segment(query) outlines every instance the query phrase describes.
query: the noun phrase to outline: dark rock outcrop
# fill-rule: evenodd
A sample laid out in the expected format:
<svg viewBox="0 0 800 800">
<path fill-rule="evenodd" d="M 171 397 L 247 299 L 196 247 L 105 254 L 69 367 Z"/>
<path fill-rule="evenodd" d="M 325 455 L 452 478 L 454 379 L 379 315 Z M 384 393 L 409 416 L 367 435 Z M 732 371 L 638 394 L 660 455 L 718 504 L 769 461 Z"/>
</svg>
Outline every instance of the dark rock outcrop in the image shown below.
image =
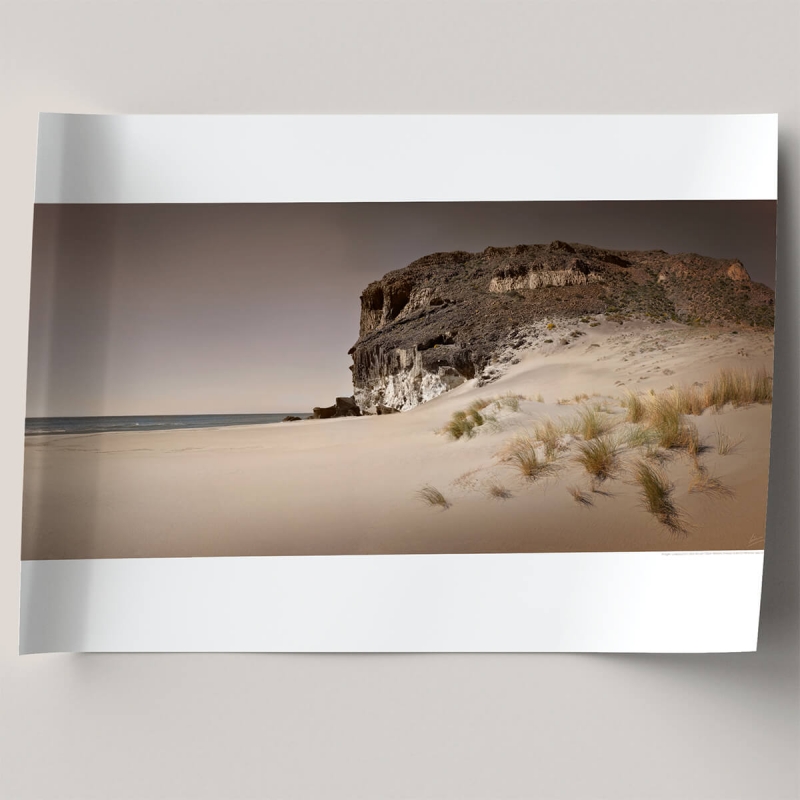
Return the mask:
<svg viewBox="0 0 800 800">
<path fill-rule="evenodd" d="M 302 419 L 301 417 L 293 415 L 286 415 L 282 420 L 282 422 L 286 422 L 301 421 Z"/>
<path fill-rule="evenodd" d="M 313 419 L 326 419 L 340 417 L 361 416 L 361 410 L 353 397 L 337 397 L 334 405 L 329 407 L 315 407 L 313 410 Z"/>
<path fill-rule="evenodd" d="M 379 406 L 403 411 L 434 397 L 480 374 L 496 352 L 515 342 L 522 328 L 546 319 L 566 319 L 602 314 L 611 319 L 645 318 L 656 322 L 670 320 L 692 324 L 734 324 L 770 328 L 774 325 L 774 291 L 753 281 L 738 260 L 709 258 L 695 254 L 669 254 L 664 251 L 610 251 L 587 245 L 556 241 L 546 245 L 521 245 L 503 248 L 490 247 L 479 253 L 457 252 L 431 254 L 368 285 L 362 294 L 359 339 L 351 349 L 355 401 L 367 413 L 377 413 Z"/>
</svg>

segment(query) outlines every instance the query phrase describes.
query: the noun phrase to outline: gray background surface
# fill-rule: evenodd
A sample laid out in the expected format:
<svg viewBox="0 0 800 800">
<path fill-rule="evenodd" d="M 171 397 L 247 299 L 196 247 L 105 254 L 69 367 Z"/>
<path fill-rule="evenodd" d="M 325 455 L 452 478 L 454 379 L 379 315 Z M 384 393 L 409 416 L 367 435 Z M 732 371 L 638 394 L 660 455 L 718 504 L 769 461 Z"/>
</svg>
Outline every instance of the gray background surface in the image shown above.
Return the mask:
<svg viewBox="0 0 800 800">
<path fill-rule="evenodd" d="M 0 2 L 0 263 L 2 271 L 0 356 L 6 378 L 0 400 L 0 798 L 744 798 L 798 798 L 799 690 L 798 596 L 798 363 L 800 119 L 800 4 L 794 0 L 658 2 L 575 0 L 556 2 L 201 2 Z M 352 656 L 173 655 L 16 656 L 22 436 L 36 124 L 38 110 L 119 113 L 697 113 L 780 112 L 781 118 L 776 381 L 772 470 L 760 646 L 758 654 L 699 656 L 438 655 Z"/>
</svg>

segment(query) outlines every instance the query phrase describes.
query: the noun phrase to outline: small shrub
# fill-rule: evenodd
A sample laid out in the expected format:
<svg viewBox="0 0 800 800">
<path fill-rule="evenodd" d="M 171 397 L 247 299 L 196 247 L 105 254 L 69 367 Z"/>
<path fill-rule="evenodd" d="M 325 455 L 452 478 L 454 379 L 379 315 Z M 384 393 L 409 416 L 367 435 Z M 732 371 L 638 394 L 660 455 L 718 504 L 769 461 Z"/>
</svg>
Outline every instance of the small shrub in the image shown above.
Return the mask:
<svg viewBox="0 0 800 800">
<path fill-rule="evenodd" d="M 441 492 L 431 485 L 426 485 L 417 491 L 418 498 L 431 507 L 439 507 L 443 509 L 449 508 L 450 504 Z"/>
<path fill-rule="evenodd" d="M 544 343 L 550 344 L 548 343 L 553 343 L 554 340 L 551 338 L 546 338 L 548 339 L 544 339 Z"/>
<path fill-rule="evenodd" d="M 556 328 L 555 324 L 551 322 L 546 325 L 547 330 L 552 330 Z"/>
<path fill-rule="evenodd" d="M 540 403 L 544 403 L 545 401 L 543 396 L 540 392 L 536 397 L 536 402 Z"/>
</svg>

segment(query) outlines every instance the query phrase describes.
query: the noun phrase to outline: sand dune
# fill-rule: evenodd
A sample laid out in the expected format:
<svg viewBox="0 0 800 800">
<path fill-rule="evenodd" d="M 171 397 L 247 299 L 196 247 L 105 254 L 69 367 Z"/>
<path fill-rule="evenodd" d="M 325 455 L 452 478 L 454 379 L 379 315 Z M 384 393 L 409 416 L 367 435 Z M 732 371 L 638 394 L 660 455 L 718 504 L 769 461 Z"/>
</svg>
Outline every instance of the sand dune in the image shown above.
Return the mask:
<svg viewBox="0 0 800 800">
<path fill-rule="evenodd" d="M 721 367 L 772 368 L 772 334 L 628 322 L 623 326 L 606 322 L 571 338 L 569 328 L 553 330 L 553 343 L 501 357 L 502 378 L 481 388 L 473 380 L 430 402 L 398 415 L 306 421 L 253 427 L 28 437 L 26 443 L 22 554 L 24 559 L 321 554 L 693 550 L 738 549 L 762 546 L 766 511 L 771 405 L 728 407 L 692 418 L 707 449 L 701 458 L 704 468 L 732 494 L 690 492 L 691 458 L 675 451 L 663 465 L 685 524 L 678 534 L 646 511 L 630 468 L 639 455 L 623 447 L 617 476 L 594 487 L 571 450 L 557 458 L 552 475 L 530 482 L 496 456 L 510 438 L 548 415 L 557 420 L 573 416 L 581 403 L 562 402 L 586 393 L 591 402 L 605 402 L 611 422 L 620 423 L 624 416 L 616 400 L 627 388 L 643 392 L 705 381 Z M 470 439 L 454 441 L 439 433 L 452 414 L 480 398 L 510 393 L 524 395 L 518 410 L 504 407 Z M 425 484 L 438 489 L 450 504 L 446 509 L 425 504 L 416 494 Z M 740 443 L 727 455 L 720 454 L 717 431 Z M 587 503 L 577 503 L 568 488 L 584 493 Z"/>
</svg>

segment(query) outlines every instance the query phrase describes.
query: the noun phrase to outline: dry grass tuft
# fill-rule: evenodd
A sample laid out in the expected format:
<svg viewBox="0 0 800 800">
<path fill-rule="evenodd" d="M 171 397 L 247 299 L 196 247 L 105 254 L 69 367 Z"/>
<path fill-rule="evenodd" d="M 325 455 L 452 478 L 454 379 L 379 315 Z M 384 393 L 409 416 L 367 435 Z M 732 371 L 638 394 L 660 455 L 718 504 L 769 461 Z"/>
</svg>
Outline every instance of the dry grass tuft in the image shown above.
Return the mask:
<svg viewBox="0 0 800 800">
<path fill-rule="evenodd" d="M 553 464 L 539 457 L 536 450 L 536 441 L 528 434 L 519 434 L 511 439 L 505 446 L 499 455 L 501 461 L 513 467 L 524 479 L 532 481 L 544 477 L 553 473 Z"/>
<path fill-rule="evenodd" d="M 763 369 L 753 373 L 743 369 L 722 369 L 705 388 L 705 399 L 706 407 L 712 406 L 717 410 L 721 410 L 725 405 L 730 404 L 739 407 L 756 403 L 760 404 L 772 402 L 772 377 Z"/>
<path fill-rule="evenodd" d="M 438 507 L 444 510 L 448 509 L 451 505 L 440 491 L 431 485 L 425 485 L 416 492 L 418 498 L 431 507 Z"/>
<path fill-rule="evenodd" d="M 711 476 L 706 468 L 697 462 L 695 464 L 689 486 L 689 493 L 701 493 L 714 496 L 728 498 L 734 497 L 735 493 L 728 487 L 723 484 L 717 477 Z"/>
<path fill-rule="evenodd" d="M 675 533 L 685 532 L 685 528 L 679 510 L 672 499 L 673 487 L 664 473 L 658 468 L 644 461 L 640 461 L 635 467 L 634 476 L 640 488 L 645 507 L 659 522 Z"/>
<path fill-rule="evenodd" d="M 644 397 L 639 393 L 628 390 L 621 400 L 621 404 L 626 411 L 626 420 L 635 424 L 642 422 L 645 418 L 647 411 L 647 406 Z"/>
<path fill-rule="evenodd" d="M 646 448 L 652 446 L 655 442 L 656 437 L 654 431 L 642 425 L 633 425 L 624 432 L 621 439 L 622 443 L 631 448 Z"/>
<path fill-rule="evenodd" d="M 572 496 L 576 503 L 582 507 L 587 508 L 593 506 L 593 501 L 590 494 L 586 493 L 578 487 L 574 486 L 568 486 L 567 490 L 571 496 Z"/>
<path fill-rule="evenodd" d="M 658 446 L 665 449 L 679 449 L 686 450 L 692 457 L 697 455 L 704 449 L 695 425 L 684 418 L 674 394 L 670 393 L 665 393 L 654 398 L 649 404 L 648 425 L 655 434 Z"/>
<path fill-rule="evenodd" d="M 490 498 L 497 499 L 509 499 L 513 496 L 512 492 L 496 481 L 491 481 L 486 484 L 486 492 Z"/>
<path fill-rule="evenodd" d="M 587 441 L 603 435 L 609 431 L 612 426 L 611 422 L 605 414 L 595 407 L 586 407 L 579 410 L 577 417 L 576 431 Z"/>
<path fill-rule="evenodd" d="M 544 450 L 544 456 L 547 461 L 554 461 L 560 451 L 566 449 L 562 440 L 563 430 L 550 418 L 546 418 L 538 421 L 533 429 L 532 436 L 536 441 L 540 442 Z"/>
<path fill-rule="evenodd" d="M 518 412 L 520 409 L 520 400 L 524 399 L 522 395 L 517 394 L 510 392 L 508 392 L 497 399 L 500 405 L 509 409 L 514 412 Z"/>
<path fill-rule="evenodd" d="M 744 441 L 744 437 L 740 436 L 735 438 L 730 437 L 722 428 L 718 428 L 715 435 L 716 441 L 716 447 L 718 454 L 723 456 L 733 454 L 739 446 Z"/>
<path fill-rule="evenodd" d="M 454 440 L 458 440 L 462 438 L 471 438 L 474 434 L 474 430 L 476 423 L 473 417 L 468 416 L 466 412 L 462 411 L 457 411 L 452 416 L 445 428 L 445 432 Z"/>
<path fill-rule="evenodd" d="M 616 473 L 619 465 L 618 449 L 616 443 L 607 437 L 600 437 L 581 443 L 578 448 L 579 452 L 576 459 L 586 470 L 593 480 L 601 482 L 613 477 Z"/>
</svg>

